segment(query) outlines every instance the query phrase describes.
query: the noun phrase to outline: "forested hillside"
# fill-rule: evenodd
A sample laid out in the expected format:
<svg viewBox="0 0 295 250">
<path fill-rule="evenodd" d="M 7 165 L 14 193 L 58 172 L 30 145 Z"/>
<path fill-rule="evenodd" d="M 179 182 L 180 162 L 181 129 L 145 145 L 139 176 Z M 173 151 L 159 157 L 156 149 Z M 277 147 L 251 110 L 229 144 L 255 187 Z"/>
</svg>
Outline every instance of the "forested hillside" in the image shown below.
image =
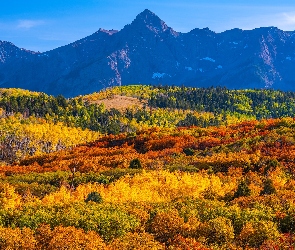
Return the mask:
<svg viewBox="0 0 295 250">
<path fill-rule="evenodd" d="M 0 249 L 201 249 L 294 249 L 295 207 L 294 203 L 295 191 L 295 144 L 294 93 L 267 90 L 250 90 L 236 91 L 219 88 L 200 89 L 172 87 L 124 86 L 70 99 L 59 96 L 55 97 L 16 89 L 2 89 L 0 97 L 1 116 L 0 121 L 0 151 L 1 155 L 0 176 Z M 104 100 L 110 100 L 120 95 L 139 99 L 123 111 L 104 106 Z"/>
<path fill-rule="evenodd" d="M 26 118 L 30 116 L 40 117 L 55 122 L 62 122 L 69 126 L 81 127 L 82 129 L 86 128 L 103 133 L 107 133 L 116 134 L 122 132 L 134 132 L 139 128 L 135 125 L 146 126 L 174 127 L 183 125 L 190 126 L 194 125 L 197 126 L 206 127 L 212 125 L 223 125 L 230 124 L 237 121 L 270 118 L 288 117 L 293 116 L 295 109 L 295 92 L 286 92 L 271 90 L 229 90 L 225 88 L 201 88 L 159 87 L 135 85 L 131 86 L 117 87 L 100 92 L 85 96 L 67 99 L 60 95 L 56 97 L 47 95 L 42 93 L 23 91 L 18 89 L 2 89 L 0 93 L 0 108 L 2 108 L 2 115 L 11 115 L 16 113 L 20 113 Z M 118 110 L 111 107 L 107 110 L 102 101 L 111 99 L 116 95 L 137 98 L 138 100 L 135 105 L 131 105 L 124 110 Z M 139 107 L 138 103 L 142 103 Z"/>
</svg>

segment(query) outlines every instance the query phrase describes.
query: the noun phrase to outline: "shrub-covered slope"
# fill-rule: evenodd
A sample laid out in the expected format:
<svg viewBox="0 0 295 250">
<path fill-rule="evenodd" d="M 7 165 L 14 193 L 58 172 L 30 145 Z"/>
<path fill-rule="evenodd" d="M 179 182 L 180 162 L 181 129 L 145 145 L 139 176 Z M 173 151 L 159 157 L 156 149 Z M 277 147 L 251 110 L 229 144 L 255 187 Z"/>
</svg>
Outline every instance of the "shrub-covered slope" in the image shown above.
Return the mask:
<svg viewBox="0 0 295 250">
<path fill-rule="evenodd" d="M 262 117 L 292 116 L 293 94 L 275 91 L 231 91 L 224 89 L 194 89 L 141 86 L 126 86 L 72 99 L 18 90 L 2 90 L 0 100 L 2 111 L 0 122 L 1 141 L 0 148 L 2 163 L 0 167 L 0 249 L 209 249 L 290 249 L 294 248 L 295 146 L 295 120 L 291 117 L 257 120 L 257 113 Z M 114 95 L 120 95 L 139 99 L 147 108 L 132 107 L 119 111 L 96 103 Z M 89 121 L 93 122 L 101 133 L 90 130 Z M 109 129 L 116 125 L 120 125 L 116 131 Z M 190 103 L 190 109 L 185 108 L 185 103 Z M 240 109 L 248 103 L 247 110 Z M 174 100 L 174 106 L 167 101 Z M 259 103 L 265 103 L 264 108 Z"/>
</svg>

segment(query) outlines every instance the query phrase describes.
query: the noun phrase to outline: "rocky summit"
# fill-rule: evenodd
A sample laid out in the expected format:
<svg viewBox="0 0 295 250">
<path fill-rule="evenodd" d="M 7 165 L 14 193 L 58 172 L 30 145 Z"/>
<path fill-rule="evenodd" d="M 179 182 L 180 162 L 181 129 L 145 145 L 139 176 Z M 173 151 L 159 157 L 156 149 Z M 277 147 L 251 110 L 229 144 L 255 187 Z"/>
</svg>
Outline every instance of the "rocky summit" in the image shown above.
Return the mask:
<svg viewBox="0 0 295 250">
<path fill-rule="evenodd" d="M 295 91 L 295 31 L 283 31 L 275 27 L 259 28 L 252 30 L 233 29 L 220 33 L 215 33 L 207 28 L 201 29 L 196 28 L 187 33 L 181 33 L 174 30 L 156 15 L 149 10 L 145 10 L 134 19 L 133 23 L 126 25 L 121 31 L 100 29 L 92 35 L 65 46 L 42 53 L 21 49 L 6 41 L 0 41 L 0 87 L 15 87 L 44 92 L 55 95 L 61 94 L 67 97 L 90 93 L 108 87 L 135 83 L 140 84 L 182 85 L 199 87 L 218 86 L 224 86 L 233 89 L 258 88 L 256 89 L 268 88 Z"/>
</svg>

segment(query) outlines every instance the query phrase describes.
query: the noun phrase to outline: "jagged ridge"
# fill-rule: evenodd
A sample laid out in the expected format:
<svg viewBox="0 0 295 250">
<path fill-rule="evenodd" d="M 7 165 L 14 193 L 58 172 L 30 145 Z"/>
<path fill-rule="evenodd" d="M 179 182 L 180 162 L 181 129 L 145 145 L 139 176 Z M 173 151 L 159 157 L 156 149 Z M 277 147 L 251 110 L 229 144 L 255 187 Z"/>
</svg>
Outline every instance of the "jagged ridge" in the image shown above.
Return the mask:
<svg viewBox="0 0 295 250">
<path fill-rule="evenodd" d="M 286 32 L 273 27 L 256 29 L 249 31 L 234 29 L 220 33 L 216 33 L 208 29 L 195 29 L 187 33 L 176 32 L 155 14 L 148 10 L 143 10 L 130 25 L 126 25 L 121 31 L 99 29 L 96 33 L 68 45 L 43 53 L 36 53 L 19 48 L 8 42 L 0 42 L 0 87 L 17 87 L 54 94 L 62 94 L 66 96 L 72 96 L 94 92 L 106 87 L 122 85 L 133 83 L 158 84 L 170 84 L 192 86 L 225 86 L 231 88 L 272 88 L 286 90 L 295 90 L 295 75 L 293 71 L 295 67 L 295 32 Z"/>
</svg>

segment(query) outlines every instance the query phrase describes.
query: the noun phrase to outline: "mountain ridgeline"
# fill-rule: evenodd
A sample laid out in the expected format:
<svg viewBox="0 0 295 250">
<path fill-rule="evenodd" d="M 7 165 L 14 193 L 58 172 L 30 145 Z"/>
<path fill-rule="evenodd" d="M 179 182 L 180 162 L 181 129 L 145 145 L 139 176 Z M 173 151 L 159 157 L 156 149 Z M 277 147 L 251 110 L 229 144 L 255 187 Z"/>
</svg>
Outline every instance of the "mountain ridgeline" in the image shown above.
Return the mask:
<svg viewBox="0 0 295 250">
<path fill-rule="evenodd" d="M 275 27 L 259 28 L 252 30 L 233 29 L 220 33 L 215 33 L 207 28 L 201 29 L 196 28 L 187 33 L 180 33 L 167 26 L 161 19 L 149 10 L 145 10 L 137 16 L 131 24 L 127 25 L 120 31 L 100 29 L 92 35 L 62 47 L 42 53 L 21 49 L 9 42 L 0 41 L 0 87 L 14 87 L 40 91 L 55 95 L 61 94 L 67 97 L 91 93 L 107 87 L 125 85 L 130 83 L 180 85 L 196 87 L 223 86 L 232 89 L 258 88 L 269 88 L 295 91 L 295 32 L 283 31 Z"/>
</svg>

